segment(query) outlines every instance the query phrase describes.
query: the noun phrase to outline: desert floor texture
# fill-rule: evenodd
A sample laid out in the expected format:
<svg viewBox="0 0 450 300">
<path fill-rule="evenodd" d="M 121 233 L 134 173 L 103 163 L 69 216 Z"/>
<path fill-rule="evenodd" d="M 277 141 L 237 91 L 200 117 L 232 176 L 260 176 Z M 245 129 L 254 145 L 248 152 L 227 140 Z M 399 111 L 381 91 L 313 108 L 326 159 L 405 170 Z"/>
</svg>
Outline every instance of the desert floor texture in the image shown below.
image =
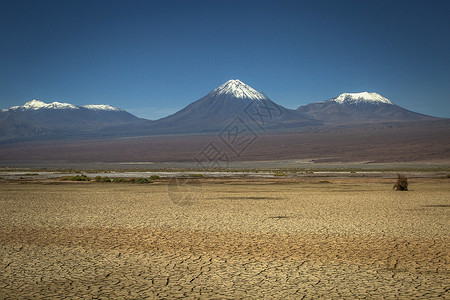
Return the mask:
<svg viewBox="0 0 450 300">
<path fill-rule="evenodd" d="M 178 298 L 201 299 L 259 299 L 360 298 L 377 299 L 450 298 L 450 178 L 418 178 L 410 181 L 410 192 L 392 191 L 393 180 L 377 178 L 344 178 L 287 180 L 281 178 L 268 180 L 206 179 L 172 183 L 163 180 L 148 185 L 104 183 L 68 183 L 46 182 L 24 184 L 7 182 L 0 183 L 0 299 L 60 298 L 81 299 L 171 299 Z"/>
</svg>

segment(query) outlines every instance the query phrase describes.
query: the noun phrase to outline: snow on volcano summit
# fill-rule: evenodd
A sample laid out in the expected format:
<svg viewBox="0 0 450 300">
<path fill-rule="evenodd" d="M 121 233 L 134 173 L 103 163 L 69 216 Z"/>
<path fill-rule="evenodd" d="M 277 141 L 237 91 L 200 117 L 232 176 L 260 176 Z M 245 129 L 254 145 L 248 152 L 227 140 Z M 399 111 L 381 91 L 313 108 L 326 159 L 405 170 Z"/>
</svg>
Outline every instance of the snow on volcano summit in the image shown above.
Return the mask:
<svg viewBox="0 0 450 300">
<path fill-rule="evenodd" d="M 27 102 L 22 106 L 14 106 L 9 109 L 12 110 L 29 110 L 48 109 L 78 109 L 78 107 L 68 103 L 62 103 L 58 102 L 46 103 L 42 101 L 38 100 L 32 100 L 28 102 Z"/>
<path fill-rule="evenodd" d="M 118 111 L 122 111 L 115 107 L 108 105 L 92 105 L 76 106 L 72 104 L 68 103 L 54 102 L 48 103 L 38 100 L 32 100 L 28 102 L 21 106 L 14 106 L 7 109 L 2 109 L 2 112 L 5 112 L 9 110 L 14 111 L 24 111 L 44 109 L 56 109 L 54 110 L 67 109 L 76 110 L 82 108 L 91 110 Z"/>
<path fill-rule="evenodd" d="M 333 101 L 342 104 L 346 103 L 347 104 L 354 104 L 363 102 L 375 104 L 379 103 L 392 104 L 393 104 L 391 101 L 384 97 L 379 94 L 372 92 L 373 93 L 366 92 L 362 92 L 360 93 L 344 93 L 335 98 L 329 100 L 329 101 Z"/>
<path fill-rule="evenodd" d="M 114 111 L 121 111 L 121 110 L 117 108 L 110 105 L 83 105 L 85 106 L 81 106 L 81 107 L 92 110 L 97 110 Z"/>
<path fill-rule="evenodd" d="M 246 84 L 241 81 L 237 79 L 233 79 L 235 80 L 230 80 L 226 82 L 211 92 L 208 96 L 216 96 L 224 94 L 227 95 L 231 95 L 237 98 L 245 99 L 244 98 L 255 100 L 263 100 L 267 99 L 265 96 Z"/>
</svg>

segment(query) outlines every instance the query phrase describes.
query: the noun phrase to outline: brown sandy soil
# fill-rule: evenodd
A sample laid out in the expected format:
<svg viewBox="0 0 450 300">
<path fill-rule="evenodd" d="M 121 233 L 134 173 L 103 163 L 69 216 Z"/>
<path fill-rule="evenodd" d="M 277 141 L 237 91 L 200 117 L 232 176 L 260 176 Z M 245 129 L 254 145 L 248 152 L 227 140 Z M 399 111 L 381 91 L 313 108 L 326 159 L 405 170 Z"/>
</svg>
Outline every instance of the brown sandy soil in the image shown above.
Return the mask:
<svg viewBox="0 0 450 300">
<path fill-rule="evenodd" d="M 407 192 L 392 191 L 392 181 L 371 179 L 331 179 L 322 180 L 266 180 L 242 182 L 238 180 L 206 180 L 201 184 L 172 186 L 163 182 L 149 185 L 117 184 L 0 184 L 0 298 L 78 298 L 82 299 L 203 298 L 213 299 L 260 298 L 296 299 L 309 298 L 398 298 L 402 299 L 450 297 L 450 179 L 414 179 L 410 184 L 411 190 Z"/>
</svg>

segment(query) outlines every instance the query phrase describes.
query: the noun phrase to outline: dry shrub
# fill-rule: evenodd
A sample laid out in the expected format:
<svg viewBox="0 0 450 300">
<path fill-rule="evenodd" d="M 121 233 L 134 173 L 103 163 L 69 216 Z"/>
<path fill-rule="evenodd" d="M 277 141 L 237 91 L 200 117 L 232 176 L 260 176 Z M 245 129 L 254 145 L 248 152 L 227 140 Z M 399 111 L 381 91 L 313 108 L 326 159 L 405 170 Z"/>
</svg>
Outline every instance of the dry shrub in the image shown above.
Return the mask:
<svg viewBox="0 0 450 300">
<path fill-rule="evenodd" d="M 398 178 L 397 177 L 397 181 L 394 186 L 393 189 L 399 191 L 407 191 L 408 189 L 408 182 L 407 178 L 403 175 L 399 174 L 397 174 Z"/>
<path fill-rule="evenodd" d="M 85 175 L 78 175 L 74 176 L 64 176 L 60 178 L 60 180 L 65 181 L 89 181 L 91 180 L 90 177 L 89 177 Z"/>
</svg>

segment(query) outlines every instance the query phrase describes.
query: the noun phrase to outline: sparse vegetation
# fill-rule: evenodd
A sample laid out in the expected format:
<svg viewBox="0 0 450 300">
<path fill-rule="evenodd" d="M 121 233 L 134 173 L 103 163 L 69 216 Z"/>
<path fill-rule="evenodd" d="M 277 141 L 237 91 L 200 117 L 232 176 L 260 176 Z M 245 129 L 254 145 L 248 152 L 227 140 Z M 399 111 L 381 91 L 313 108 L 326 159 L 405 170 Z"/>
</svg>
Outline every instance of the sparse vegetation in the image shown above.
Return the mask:
<svg viewBox="0 0 450 300">
<path fill-rule="evenodd" d="M 399 191 L 408 191 L 408 182 L 407 178 L 403 175 L 399 174 L 397 174 L 397 181 L 394 186 L 393 189 Z"/>
<path fill-rule="evenodd" d="M 101 182 L 111 182 L 111 179 L 108 177 L 102 177 L 101 180 Z"/>
<path fill-rule="evenodd" d="M 144 184 L 151 183 L 153 182 L 145 178 L 136 178 L 133 183 Z"/>
<path fill-rule="evenodd" d="M 91 179 L 91 178 L 83 174 L 84 175 L 68 176 L 64 176 L 60 178 L 60 180 L 65 181 L 90 181 Z"/>
<path fill-rule="evenodd" d="M 122 177 L 115 177 L 117 178 L 113 178 L 112 181 L 114 183 L 118 183 L 125 182 L 125 179 Z"/>
<path fill-rule="evenodd" d="M 192 177 L 201 178 L 205 176 L 202 174 L 192 173 L 194 174 L 189 174 L 189 177 Z"/>
<path fill-rule="evenodd" d="M 276 174 L 275 172 L 273 176 L 287 176 L 287 174 L 283 172 L 276 172 Z"/>
<path fill-rule="evenodd" d="M 104 182 L 123 183 L 136 183 L 140 184 L 153 183 L 152 179 L 160 179 L 160 177 L 156 175 L 152 175 L 149 179 L 140 177 L 137 178 L 133 177 L 126 178 L 122 177 L 118 177 L 112 178 L 108 177 L 96 176 L 93 181 L 100 182 Z"/>
<path fill-rule="evenodd" d="M 96 176 L 95 178 L 94 176 L 94 181 L 99 182 L 111 182 L 112 180 L 108 177 Z"/>
</svg>

